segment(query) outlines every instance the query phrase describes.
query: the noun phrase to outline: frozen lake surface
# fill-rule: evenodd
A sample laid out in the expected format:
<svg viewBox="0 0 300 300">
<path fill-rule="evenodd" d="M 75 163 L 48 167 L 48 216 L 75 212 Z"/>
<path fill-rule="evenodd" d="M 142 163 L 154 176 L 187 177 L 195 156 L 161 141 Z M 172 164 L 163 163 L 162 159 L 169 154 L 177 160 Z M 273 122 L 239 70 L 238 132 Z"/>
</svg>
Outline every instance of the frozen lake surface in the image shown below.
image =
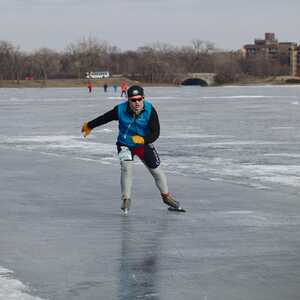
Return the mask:
<svg viewBox="0 0 300 300">
<path fill-rule="evenodd" d="M 157 108 L 161 124 L 161 137 L 156 143 L 164 168 L 168 174 L 171 189 L 189 211 L 184 215 L 175 215 L 166 211 L 152 182 L 141 163 L 136 162 L 133 207 L 127 219 L 119 215 L 119 167 L 115 147 L 117 123 L 113 122 L 94 130 L 87 140 L 80 136 L 81 124 L 108 110 L 122 100 L 112 92 L 105 94 L 100 87 L 90 94 L 84 89 L 0 89 L 0 151 L 1 157 L 0 266 L 0 299 L 103 299 L 150 299 L 255 299 L 298 299 L 300 292 L 300 236 L 299 232 L 300 218 L 299 190 L 300 186 L 300 86 L 257 86 L 208 88 L 191 87 L 169 88 L 146 87 L 146 96 Z"/>
<path fill-rule="evenodd" d="M 242 184 L 261 189 L 285 188 L 298 190 L 300 186 L 300 135 L 299 131 L 300 117 L 300 87 L 265 86 L 261 87 L 249 87 L 203 88 L 196 87 L 176 88 L 147 88 L 147 95 L 157 108 L 160 116 L 162 130 L 158 147 L 165 169 L 170 172 L 187 176 L 196 176 L 203 179 L 218 180 Z M 2 124 L 9 123 L 9 133 L 1 133 L 1 147 L 24 149 L 55 155 L 66 156 L 108 164 L 118 164 L 114 145 L 118 127 L 114 122 L 100 128 L 86 141 L 82 140 L 79 133 L 81 121 L 95 117 L 109 109 L 121 100 L 113 94 L 104 95 L 101 89 L 97 90 L 91 95 L 87 95 L 84 89 L 7 89 L 1 91 L 0 99 Z"/>
</svg>

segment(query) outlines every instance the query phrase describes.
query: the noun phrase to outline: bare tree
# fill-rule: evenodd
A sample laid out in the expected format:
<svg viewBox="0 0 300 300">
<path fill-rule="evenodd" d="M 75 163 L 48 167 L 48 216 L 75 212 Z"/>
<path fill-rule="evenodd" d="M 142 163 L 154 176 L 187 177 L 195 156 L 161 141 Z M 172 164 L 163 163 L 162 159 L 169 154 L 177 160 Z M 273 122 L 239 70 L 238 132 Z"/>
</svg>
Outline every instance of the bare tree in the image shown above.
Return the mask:
<svg viewBox="0 0 300 300">
<path fill-rule="evenodd" d="M 59 53 L 50 49 L 43 48 L 31 53 L 25 53 L 11 43 L 4 41 L 0 41 L 0 80 L 19 80 L 29 74 L 38 79 L 43 79 L 44 83 L 51 78 L 82 78 L 87 71 L 107 70 L 115 74 L 121 74 L 140 81 L 156 83 L 172 83 L 179 79 L 183 74 L 209 72 L 217 73 L 219 82 L 231 82 L 236 81 L 245 76 L 268 76 L 289 74 L 289 57 L 283 54 L 272 58 L 261 55 L 253 57 L 244 58 L 237 52 L 219 51 L 212 42 L 194 39 L 190 45 L 178 47 L 158 42 L 141 47 L 136 50 L 122 51 L 106 42 L 90 37 L 84 37 L 75 43 L 71 43 L 64 51 Z"/>
<path fill-rule="evenodd" d="M 0 80 L 14 80 L 15 78 L 16 67 L 16 63 L 18 55 L 18 48 L 16 47 L 12 44 L 8 42 L 4 41 L 0 41 Z"/>
<path fill-rule="evenodd" d="M 37 78 L 42 78 L 45 85 L 50 74 L 57 73 L 60 69 L 60 58 L 58 53 L 50 49 L 46 48 L 41 48 L 33 53 L 32 58 L 32 67 L 33 71 Z"/>
<path fill-rule="evenodd" d="M 83 74 L 89 71 L 92 71 L 98 69 L 107 69 L 111 62 L 109 56 L 110 53 L 116 53 L 118 48 L 110 46 L 106 41 L 100 41 L 96 39 L 91 37 L 87 38 L 84 37 L 76 43 L 68 46 L 66 51 L 70 57 L 73 63 L 73 67 L 77 74 L 78 78 L 82 78 Z"/>
</svg>

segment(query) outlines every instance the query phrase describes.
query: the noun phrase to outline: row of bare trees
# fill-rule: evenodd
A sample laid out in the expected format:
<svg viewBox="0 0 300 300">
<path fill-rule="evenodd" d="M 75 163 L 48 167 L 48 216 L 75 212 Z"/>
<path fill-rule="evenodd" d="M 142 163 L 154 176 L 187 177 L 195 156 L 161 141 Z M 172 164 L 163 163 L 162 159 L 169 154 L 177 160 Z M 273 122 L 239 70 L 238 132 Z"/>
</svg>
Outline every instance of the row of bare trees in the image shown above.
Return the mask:
<svg viewBox="0 0 300 300">
<path fill-rule="evenodd" d="M 199 40 L 195 40 L 188 46 L 176 47 L 168 44 L 158 43 L 146 46 L 130 51 L 122 51 L 109 43 L 90 38 L 83 38 L 79 41 L 71 44 L 64 50 L 60 52 L 46 48 L 39 49 L 28 53 L 20 50 L 20 48 L 7 41 L 0 41 L 0 80 L 20 80 L 28 76 L 42 80 L 64 78 L 83 78 L 87 71 L 108 70 L 113 74 L 122 74 L 133 79 L 154 83 L 173 83 L 180 74 L 191 73 L 216 73 L 218 82 L 222 83 L 238 81 L 245 76 L 257 76 L 288 75 L 289 71 L 288 62 L 282 59 L 270 61 L 264 57 L 244 58 L 239 51 L 234 52 L 222 51 L 216 48 L 213 43 Z"/>
</svg>

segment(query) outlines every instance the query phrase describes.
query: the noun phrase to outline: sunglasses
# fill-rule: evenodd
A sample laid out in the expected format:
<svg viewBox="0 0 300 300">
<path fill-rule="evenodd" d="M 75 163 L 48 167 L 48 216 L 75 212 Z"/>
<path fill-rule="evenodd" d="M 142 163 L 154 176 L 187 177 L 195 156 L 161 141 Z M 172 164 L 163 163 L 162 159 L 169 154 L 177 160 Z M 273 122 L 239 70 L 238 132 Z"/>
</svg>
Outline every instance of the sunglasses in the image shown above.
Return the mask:
<svg viewBox="0 0 300 300">
<path fill-rule="evenodd" d="M 143 100 L 143 98 L 139 98 L 135 99 L 129 99 L 130 101 L 134 103 L 138 101 L 139 102 Z"/>
</svg>

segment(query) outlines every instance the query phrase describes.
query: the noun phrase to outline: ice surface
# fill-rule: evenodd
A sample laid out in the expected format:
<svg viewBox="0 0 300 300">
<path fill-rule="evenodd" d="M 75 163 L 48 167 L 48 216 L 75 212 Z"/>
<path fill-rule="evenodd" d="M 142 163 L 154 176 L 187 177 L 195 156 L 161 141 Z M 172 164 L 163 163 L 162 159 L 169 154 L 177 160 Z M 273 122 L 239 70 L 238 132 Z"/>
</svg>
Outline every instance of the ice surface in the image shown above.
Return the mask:
<svg viewBox="0 0 300 300">
<path fill-rule="evenodd" d="M 7 300 L 42 300 L 41 298 L 32 296 L 28 293 L 29 288 L 27 287 L 21 282 L 13 277 L 13 272 L 0 266 L 0 299 Z"/>
<path fill-rule="evenodd" d="M 135 164 L 132 209 L 125 219 L 120 212 L 119 164 L 116 154 L 115 141 L 117 134 L 117 123 L 113 122 L 95 130 L 86 140 L 80 135 L 81 124 L 112 108 L 119 100 L 114 94 L 106 94 L 99 88 L 90 96 L 85 89 L 0 89 L 0 188 L 1 192 L 0 227 L 0 265 L 12 270 L 0 269 L 0 299 L 36 300 L 41 299 L 66 300 L 131 299 L 280 300 L 298 300 L 300 292 L 299 235 L 300 217 L 299 186 L 300 170 L 299 154 L 300 136 L 298 132 L 300 117 L 299 106 L 291 104 L 291 98 L 300 101 L 300 87 L 263 87 L 188 88 L 145 88 L 148 98 L 153 100 L 161 121 L 161 137 L 156 146 L 167 174 L 171 191 L 187 210 L 187 214 L 173 214 L 164 207 L 151 177 L 140 163 Z"/>
</svg>

